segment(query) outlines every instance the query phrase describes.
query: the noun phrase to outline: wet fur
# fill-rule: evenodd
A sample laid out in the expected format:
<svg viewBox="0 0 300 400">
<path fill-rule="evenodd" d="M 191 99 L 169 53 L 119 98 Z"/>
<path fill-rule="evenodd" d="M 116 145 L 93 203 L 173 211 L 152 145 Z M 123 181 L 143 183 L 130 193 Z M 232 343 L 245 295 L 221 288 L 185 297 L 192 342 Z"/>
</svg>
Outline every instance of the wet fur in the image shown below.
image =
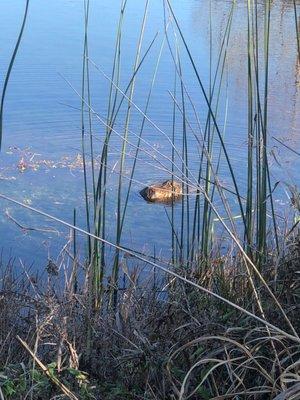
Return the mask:
<svg viewBox="0 0 300 400">
<path fill-rule="evenodd" d="M 154 184 L 147 187 L 143 189 L 140 193 L 145 200 L 151 202 L 170 202 L 176 200 L 182 196 L 182 185 L 176 181 L 168 180 L 160 184 Z"/>
</svg>

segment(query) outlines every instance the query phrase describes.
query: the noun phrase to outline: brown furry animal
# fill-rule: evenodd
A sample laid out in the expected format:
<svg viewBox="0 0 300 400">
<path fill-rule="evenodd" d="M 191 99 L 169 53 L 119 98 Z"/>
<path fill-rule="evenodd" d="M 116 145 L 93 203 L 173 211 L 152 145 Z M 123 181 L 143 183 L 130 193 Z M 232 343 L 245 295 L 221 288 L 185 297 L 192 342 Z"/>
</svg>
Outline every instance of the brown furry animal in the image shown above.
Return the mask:
<svg viewBox="0 0 300 400">
<path fill-rule="evenodd" d="M 143 189 L 140 193 L 142 197 L 146 200 L 150 202 L 171 202 L 181 197 L 182 195 L 182 185 L 176 181 L 168 180 L 160 184 L 154 184 L 147 187 Z"/>
</svg>

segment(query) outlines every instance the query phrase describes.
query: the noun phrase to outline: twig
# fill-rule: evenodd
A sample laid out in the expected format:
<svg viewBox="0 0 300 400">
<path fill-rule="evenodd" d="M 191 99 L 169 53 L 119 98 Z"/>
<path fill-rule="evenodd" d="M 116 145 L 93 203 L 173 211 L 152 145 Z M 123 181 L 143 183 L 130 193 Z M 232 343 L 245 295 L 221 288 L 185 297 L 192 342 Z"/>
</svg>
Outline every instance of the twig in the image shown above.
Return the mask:
<svg viewBox="0 0 300 400">
<path fill-rule="evenodd" d="M 24 231 L 29 231 L 46 232 L 51 232 L 59 234 L 59 232 L 57 229 L 49 228 L 38 228 L 28 227 L 24 226 L 20 223 L 13 217 L 10 214 L 8 210 L 9 209 L 6 209 L 5 214 L 9 220 L 10 220 L 13 222 L 20 228 Z"/>
<path fill-rule="evenodd" d="M 53 376 L 54 375 L 50 373 L 48 369 L 31 350 L 25 341 L 23 341 L 17 334 L 16 338 L 21 344 L 29 353 L 36 363 L 47 376 L 53 383 L 54 384 L 59 387 L 59 388 L 69 399 L 74 400 L 79 400 L 76 395 L 69 390 L 64 384 L 59 381 L 57 377 Z"/>
<path fill-rule="evenodd" d="M 273 136 L 272 137 L 273 139 L 289 150 L 299 156 L 300 156 L 300 153 L 295 150 L 281 141 L 281 140 L 278 139 Z"/>
</svg>

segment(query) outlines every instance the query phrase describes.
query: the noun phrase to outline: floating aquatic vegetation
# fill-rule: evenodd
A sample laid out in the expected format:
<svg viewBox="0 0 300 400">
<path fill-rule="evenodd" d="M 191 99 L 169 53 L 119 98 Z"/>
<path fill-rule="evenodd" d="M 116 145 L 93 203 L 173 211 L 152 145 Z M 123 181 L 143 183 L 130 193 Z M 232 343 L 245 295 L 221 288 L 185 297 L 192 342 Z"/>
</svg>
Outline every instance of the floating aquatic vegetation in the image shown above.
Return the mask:
<svg viewBox="0 0 300 400">
<path fill-rule="evenodd" d="M 33 153 L 29 148 L 21 149 L 17 147 L 11 147 L 7 153 L 9 155 L 15 155 L 18 157 L 18 161 L 9 168 L 7 169 L 17 169 L 21 173 L 28 171 L 37 171 L 41 169 L 50 170 L 50 169 L 67 168 L 71 170 L 83 170 L 84 165 L 82 156 L 79 152 L 75 156 L 67 155 L 62 157 L 58 160 L 49 159 L 43 158 L 41 154 Z M 98 161 L 94 159 L 94 166 L 100 165 Z M 91 162 L 85 161 L 86 166 L 91 166 Z M 0 180 L 2 177 L 0 174 Z"/>
</svg>

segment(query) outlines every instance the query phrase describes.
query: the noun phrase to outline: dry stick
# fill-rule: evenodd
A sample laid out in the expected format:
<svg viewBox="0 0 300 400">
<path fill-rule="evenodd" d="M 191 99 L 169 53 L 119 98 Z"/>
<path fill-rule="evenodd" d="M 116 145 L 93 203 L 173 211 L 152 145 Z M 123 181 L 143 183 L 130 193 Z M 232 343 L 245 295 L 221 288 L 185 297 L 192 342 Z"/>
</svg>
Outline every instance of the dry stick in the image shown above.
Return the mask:
<svg viewBox="0 0 300 400">
<path fill-rule="evenodd" d="M 229 300 L 206 288 L 182 276 L 177 273 L 151 261 L 144 257 L 146 257 L 135 253 L 135 251 L 131 250 L 115 244 L 107 240 L 97 236 L 69 223 L 47 213 L 30 206 L 24 204 L 0 193 L 0 198 L 20 206 L 59 223 L 83 234 L 91 237 L 99 241 L 119 250 L 128 254 L 174 277 L 199 289 L 205 293 L 214 297 L 256 320 L 266 326 L 294 341 L 300 344 L 300 339 L 293 327 L 292 328 L 294 335 L 290 334 L 243 308 Z M 242 246 L 237 242 L 236 242 L 239 247 Z M 213 211 L 218 215 L 217 210 Z M 226 224 L 224 224 L 225 229 L 227 228 Z"/>
<path fill-rule="evenodd" d="M 280 140 L 273 136 L 272 137 L 273 139 L 289 150 L 299 156 L 300 156 L 300 153 L 295 150 L 289 146 L 284 143 Z"/>
<path fill-rule="evenodd" d="M 25 226 L 18 222 L 15 218 L 11 216 L 8 210 L 6 210 L 5 213 L 8 219 L 15 223 L 21 230 L 26 231 L 31 231 L 51 233 L 57 233 L 59 236 L 59 231 L 55 229 L 49 228 L 37 228 Z"/>
<path fill-rule="evenodd" d="M 68 389 L 64 384 L 59 381 L 57 377 L 53 376 L 54 375 L 50 373 L 48 369 L 31 350 L 25 341 L 23 341 L 17 334 L 16 338 L 21 344 L 29 353 L 36 363 L 47 376 L 55 385 L 59 387 L 59 388 L 69 399 L 74 400 L 79 400 L 77 396 Z"/>
</svg>

